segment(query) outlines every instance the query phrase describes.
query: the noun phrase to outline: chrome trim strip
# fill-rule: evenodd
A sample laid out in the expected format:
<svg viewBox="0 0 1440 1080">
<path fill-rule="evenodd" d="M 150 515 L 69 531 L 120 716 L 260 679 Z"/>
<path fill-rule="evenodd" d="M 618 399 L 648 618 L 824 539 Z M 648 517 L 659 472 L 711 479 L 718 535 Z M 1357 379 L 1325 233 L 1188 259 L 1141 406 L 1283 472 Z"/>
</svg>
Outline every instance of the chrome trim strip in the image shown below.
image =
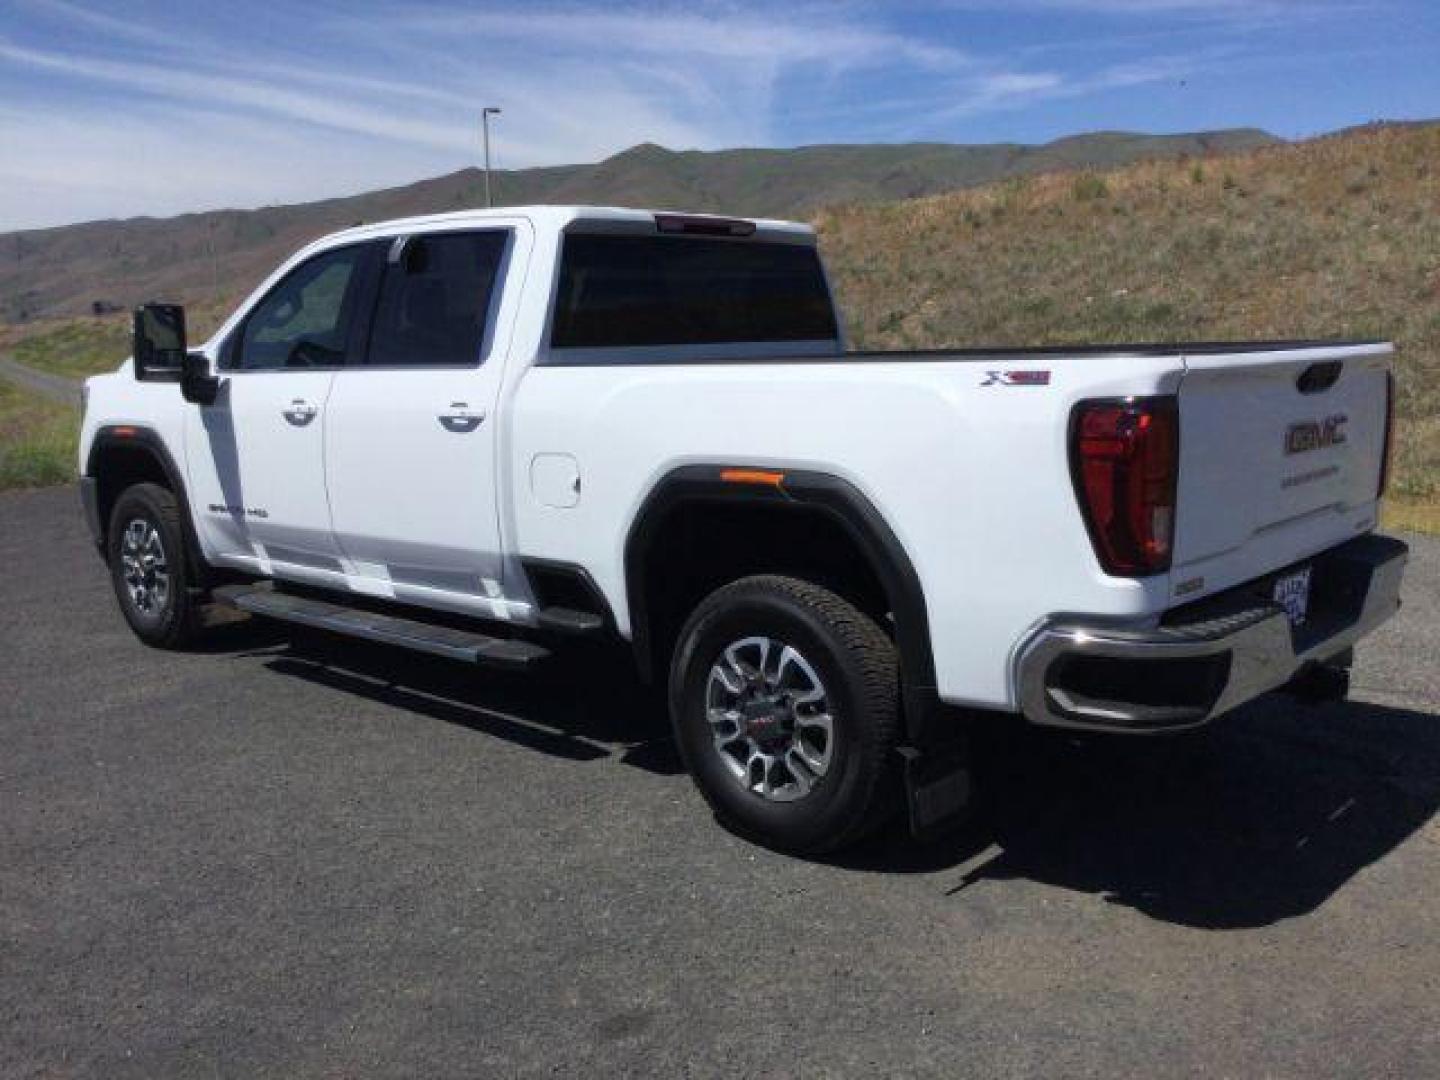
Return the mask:
<svg viewBox="0 0 1440 1080">
<path fill-rule="evenodd" d="M 1280 608 L 1237 631 L 1181 641 L 1159 629 L 1135 623 L 1085 623 L 1066 618 L 1045 623 L 1028 637 L 1016 660 L 1016 684 L 1021 711 L 1032 722 L 1042 726 L 1132 734 L 1161 734 L 1193 729 L 1238 706 L 1288 682 L 1305 663 L 1325 660 L 1343 651 L 1373 631 L 1398 610 L 1406 555 L 1400 552 L 1374 566 L 1368 591 L 1355 621 L 1329 637 L 1296 653 L 1285 614 Z M 1231 654 L 1230 675 L 1214 706 L 1199 718 L 1171 724 L 1143 725 L 1138 715 L 1111 708 L 1092 710 L 1092 718 L 1082 720 L 1060 715 L 1050 707 L 1045 678 L 1052 664 L 1064 655 L 1097 656 L 1138 660 L 1174 659 L 1215 656 Z"/>
</svg>

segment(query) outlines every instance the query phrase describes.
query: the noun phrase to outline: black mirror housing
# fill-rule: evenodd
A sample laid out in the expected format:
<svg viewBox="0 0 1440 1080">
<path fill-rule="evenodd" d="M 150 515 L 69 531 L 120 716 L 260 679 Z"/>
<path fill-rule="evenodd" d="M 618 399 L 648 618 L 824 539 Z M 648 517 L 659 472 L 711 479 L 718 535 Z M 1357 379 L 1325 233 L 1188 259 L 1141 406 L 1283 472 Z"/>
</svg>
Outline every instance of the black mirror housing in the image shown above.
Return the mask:
<svg viewBox="0 0 1440 1080">
<path fill-rule="evenodd" d="M 149 303 L 135 309 L 133 325 L 133 356 L 137 379 L 144 381 L 174 381 L 180 377 L 187 351 L 185 315 L 183 306 L 172 304 Z"/>
<path fill-rule="evenodd" d="M 180 382 L 182 395 L 186 401 L 204 406 L 212 405 L 215 401 L 222 381 L 210 373 L 209 359 L 201 353 L 187 353 L 184 357 Z"/>
</svg>

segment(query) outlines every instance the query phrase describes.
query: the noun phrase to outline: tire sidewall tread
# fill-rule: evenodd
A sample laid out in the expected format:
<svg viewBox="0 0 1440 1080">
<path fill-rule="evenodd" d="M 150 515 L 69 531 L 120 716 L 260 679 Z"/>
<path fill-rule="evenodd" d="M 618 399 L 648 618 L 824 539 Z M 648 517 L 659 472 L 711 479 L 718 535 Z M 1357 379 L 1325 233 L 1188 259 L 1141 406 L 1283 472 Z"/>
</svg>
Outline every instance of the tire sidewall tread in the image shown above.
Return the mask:
<svg viewBox="0 0 1440 1080">
<path fill-rule="evenodd" d="M 681 756 L 707 801 L 724 823 L 777 849 L 813 855 L 853 844 L 884 824 L 898 807 L 895 750 L 900 734 L 898 668 L 894 644 L 876 623 L 843 598 L 815 584 L 792 577 L 757 574 L 721 587 L 699 604 L 682 629 L 670 670 L 670 711 Z M 716 653 L 729 642 L 751 634 L 765 634 L 794 644 L 816 666 L 826 687 L 836 724 L 838 761 L 810 794 L 790 804 L 767 801 L 740 788 L 713 750 L 704 701 L 705 684 Z"/>
<path fill-rule="evenodd" d="M 178 649 L 192 642 L 199 633 L 198 605 L 192 591 L 191 556 L 186 539 L 181 509 L 173 493 L 167 488 L 152 482 L 143 482 L 125 489 L 116 500 L 107 531 L 107 556 L 112 582 L 122 613 L 134 633 L 145 643 L 159 648 Z M 153 521 L 160 532 L 170 579 L 170 594 L 163 616 L 158 621 L 143 619 L 135 612 L 124 583 L 120 555 L 126 525 L 137 517 Z"/>
</svg>

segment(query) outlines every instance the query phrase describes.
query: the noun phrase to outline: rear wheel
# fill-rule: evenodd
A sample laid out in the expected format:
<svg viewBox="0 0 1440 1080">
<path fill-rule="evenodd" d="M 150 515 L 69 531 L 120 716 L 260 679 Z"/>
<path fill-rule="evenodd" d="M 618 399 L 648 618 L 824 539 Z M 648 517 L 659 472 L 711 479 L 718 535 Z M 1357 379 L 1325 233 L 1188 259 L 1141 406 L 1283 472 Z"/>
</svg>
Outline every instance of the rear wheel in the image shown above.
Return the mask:
<svg viewBox="0 0 1440 1080">
<path fill-rule="evenodd" d="M 135 634 L 146 643 L 157 647 L 179 649 L 192 642 L 199 635 L 198 604 L 191 591 L 192 583 L 180 508 L 171 490 L 153 483 L 139 483 L 125 490 L 116 501 L 107 532 L 109 564 L 113 584 L 121 610 Z"/>
<path fill-rule="evenodd" d="M 893 644 L 874 622 L 841 597 L 808 582 L 779 576 L 756 576 L 725 585 L 701 603 L 682 630 L 669 678 L 671 713 L 681 754 L 703 795 L 723 820 L 777 848 L 817 854 L 853 843 L 884 823 L 898 806 L 894 750 L 899 737 L 897 661 Z"/>
</svg>

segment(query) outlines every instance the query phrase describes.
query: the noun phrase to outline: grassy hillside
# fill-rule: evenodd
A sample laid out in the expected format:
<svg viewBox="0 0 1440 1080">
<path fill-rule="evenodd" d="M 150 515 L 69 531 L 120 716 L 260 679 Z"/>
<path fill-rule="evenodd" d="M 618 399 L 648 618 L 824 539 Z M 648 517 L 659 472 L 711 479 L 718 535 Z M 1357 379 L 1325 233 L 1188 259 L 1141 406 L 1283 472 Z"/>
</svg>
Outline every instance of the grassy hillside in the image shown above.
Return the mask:
<svg viewBox="0 0 1440 1080">
<path fill-rule="evenodd" d="M 46 319 L 22 324 L 0 325 L 0 352 L 29 367 L 49 373 L 77 379 L 114 369 L 131 351 L 132 320 L 129 311 L 120 311 L 94 317 Z M 206 340 L 233 310 L 233 304 L 203 302 L 186 306 L 187 337 L 193 345 Z"/>
<path fill-rule="evenodd" d="M 57 404 L 0 378 L 0 491 L 24 487 L 38 487 L 71 481 L 74 477 L 78 431 L 78 413 L 76 407 Z"/>
<path fill-rule="evenodd" d="M 816 219 L 856 345 L 886 347 L 1196 339 L 1373 336 L 1397 341 L 1400 388 L 1395 494 L 1411 502 L 1440 502 L 1440 125 L 1370 129 L 1208 161 L 1143 163 L 1107 173 L 1084 172 L 1002 182 L 982 189 L 882 206 L 834 208 Z"/>
<path fill-rule="evenodd" d="M 1273 137 L 1251 130 L 1158 136 L 1123 133 L 1096 133 L 1064 139 L 1044 146 L 927 144 L 805 147 L 784 150 L 672 151 L 653 145 L 641 145 L 597 164 L 499 172 L 494 177 L 497 202 L 510 205 L 533 202 L 619 204 L 799 218 L 829 203 L 898 199 L 958 189 L 1007 177 L 1075 167 L 1102 168 L 1152 157 L 1197 156 L 1273 143 Z M 314 237 L 355 223 L 484 205 L 482 173 L 471 169 L 408 186 L 302 205 L 184 215 L 176 218 L 102 222 L 0 235 L 0 322 L 88 314 L 96 304 L 127 308 L 146 299 L 210 300 L 239 298 L 287 255 Z"/>
</svg>

